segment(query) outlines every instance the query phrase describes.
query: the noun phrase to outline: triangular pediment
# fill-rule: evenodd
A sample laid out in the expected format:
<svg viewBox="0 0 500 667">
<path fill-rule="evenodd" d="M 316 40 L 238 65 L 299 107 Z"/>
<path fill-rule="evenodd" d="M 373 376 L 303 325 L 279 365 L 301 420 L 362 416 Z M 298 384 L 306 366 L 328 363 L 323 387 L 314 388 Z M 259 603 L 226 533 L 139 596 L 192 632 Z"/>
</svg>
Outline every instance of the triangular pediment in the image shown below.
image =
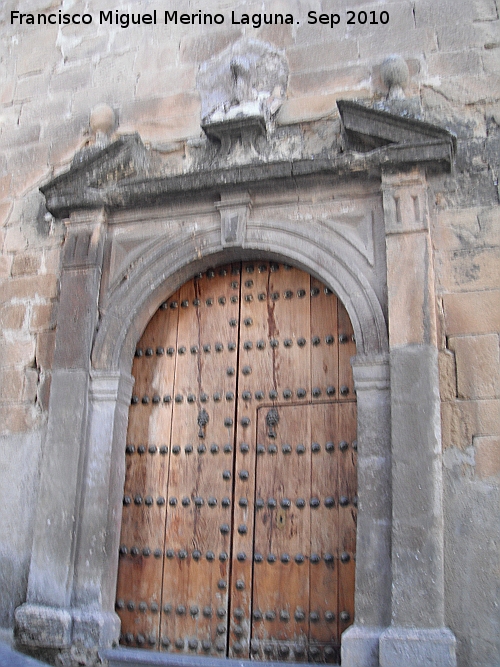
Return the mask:
<svg viewBox="0 0 500 667">
<path fill-rule="evenodd" d="M 343 130 L 347 140 L 347 147 L 352 149 L 366 152 L 380 147 L 395 144 L 412 144 L 416 145 L 433 143 L 437 141 L 451 141 L 454 149 L 454 137 L 446 130 L 432 124 L 407 116 L 403 116 L 383 110 L 373 109 L 352 101 L 338 101 L 337 103 L 342 121 Z"/>
<path fill-rule="evenodd" d="M 40 189 L 50 204 L 49 210 L 56 209 L 66 214 L 78 207 L 78 203 L 84 200 L 86 204 L 83 208 L 92 208 L 102 206 L 102 191 L 109 191 L 111 187 L 128 180 L 140 178 L 145 176 L 150 159 L 149 153 L 138 134 L 123 135 L 105 146 L 92 146 L 80 151 L 76 154 L 68 171 L 56 177 Z M 71 206 L 71 200 L 75 201 L 76 206 Z"/>
<path fill-rule="evenodd" d="M 414 165 L 432 165 L 434 169 L 449 171 L 455 150 L 455 138 L 446 130 L 425 122 L 384 111 L 372 109 L 351 101 L 337 101 L 344 137 L 344 151 L 322 153 L 318 155 L 303 155 L 299 157 L 261 156 L 254 150 L 243 153 L 237 165 L 221 158 L 214 163 L 214 144 L 207 143 L 205 159 L 201 154 L 195 165 L 182 174 L 166 175 L 161 159 L 151 150 L 145 147 L 138 134 L 124 135 L 104 146 L 95 145 L 77 153 L 69 170 L 53 179 L 39 190 L 45 195 L 47 209 L 56 217 L 63 217 L 76 210 L 102 208 L 109 210 L 154 206 L 171 199 L 202 191 L 218 194 L 237 185 L 249 185 L 316 175 L 345 177 L 351 174 L 366 172 L 372 173 L 389 168 L 399 169 Z"/>
</svg>

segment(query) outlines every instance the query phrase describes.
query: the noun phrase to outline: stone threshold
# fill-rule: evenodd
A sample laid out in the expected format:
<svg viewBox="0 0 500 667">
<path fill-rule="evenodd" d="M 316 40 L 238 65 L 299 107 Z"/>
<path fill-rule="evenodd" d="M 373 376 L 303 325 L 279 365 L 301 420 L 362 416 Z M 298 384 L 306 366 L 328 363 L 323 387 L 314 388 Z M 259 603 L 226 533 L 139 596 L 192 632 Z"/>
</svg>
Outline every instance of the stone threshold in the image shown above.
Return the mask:
<svg viewBox="0 0 500 667">
<path fill-rule="evenodd" d="M 289 664 L 295 667 L 311 667 L 311 663 L 288 663 L 273 661 L 255 661 L 244 659 L 240 660 L 236 659 L 184 655 L 180 654 L 154 652 L 141 649 L 118 648 L 116 649 L 106 649 L 99 651 L 100 658 L 108 661 L 109 667 L 282 667 Z M 340 667 L 337 665 L 331 665 L 328 667 Z"/>
</svg>

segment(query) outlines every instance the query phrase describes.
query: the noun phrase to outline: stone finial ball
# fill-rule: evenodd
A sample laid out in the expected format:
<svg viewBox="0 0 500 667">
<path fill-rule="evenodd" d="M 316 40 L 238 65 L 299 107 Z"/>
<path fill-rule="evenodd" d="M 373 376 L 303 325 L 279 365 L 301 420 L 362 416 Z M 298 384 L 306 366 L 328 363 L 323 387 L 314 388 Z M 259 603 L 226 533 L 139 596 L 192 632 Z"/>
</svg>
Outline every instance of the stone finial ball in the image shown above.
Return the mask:
<svg viewBox="0 0 500 667">
<path fill-rule="evenodd" d="M 381 71 L 382 80 L 389 90 L 395 87 L 405 89 L 409 81 L 409 69 L 403 57 L 399 55 L 391 55 L 382 62 Z"/>
<path fill-rule="evenodd" d="M 92 110 L 90 116 L 90 129 L 94 134 L 98 133 L 109 134 L 114 129 L 115 123 L 115 114 L 112 108 L 108 105 L 103 103 L 95 106 Z"/>
</svg>

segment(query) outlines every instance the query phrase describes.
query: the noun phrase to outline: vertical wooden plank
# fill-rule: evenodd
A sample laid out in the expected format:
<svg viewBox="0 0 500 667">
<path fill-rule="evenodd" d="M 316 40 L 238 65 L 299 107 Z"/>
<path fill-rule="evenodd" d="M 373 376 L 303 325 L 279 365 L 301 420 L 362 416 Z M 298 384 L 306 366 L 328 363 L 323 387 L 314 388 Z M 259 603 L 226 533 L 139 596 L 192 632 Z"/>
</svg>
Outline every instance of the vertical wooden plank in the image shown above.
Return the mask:
<svg viewBox="0 0 500 667">
<path fill-rule="evenodd" d="M 233 449 L 236 387 L 238 302 L 230 298 L 235 295 L 230 283 L 235 279 L 231 267 L 222 267 L 216 271 L 211 270 L 187 284 L 180 291 L 177 361 L 174 396 L 172 450 L 169 484 L 169 513 L 167 520 L 165 543 L 166 554 L 163 589 L 162 641 L 165 648 L 179 652 L 226 655 L 230 547 L 233 473 Z"/>
<path fill-rule="evenodd" d="M 272 262 L 247 262 L 242 265 L 241 294 L 241 331 L 239 358 L 238 401 L 238 422 L 235 483 L 234 536 L 232 590 L 232 631 L 229 654 L 239 658 L 249 653 L 252 578 L 253 499 L 254 479 L 256 443 L 255 439 L 256 409 L 263 402 L 280 403 L 306 399 L 309 388 L 309 357 L 304 349 L 309 333 L 309 276 L 295 269 Z"/>
<path fill-rule="evenodd" d="M 342 303 L 338 300 L 338 331 L 339 349 L 339 396 L 340 400 L 348 400 L 354 398 L 354 385 L 352 369 L 350 360 L 356 353 L 356 347 L 352 325 L 350 319 L 346 310 Z"/>
<path fill-rule="evenodd" d="M 257 558 L 254 568 L 253 597 L 253 640 L 256 654 L 261 659 L 304 660 L 308 634 L 309 592 L 310 507 L 309 503 L 311 479 L 310 428 L 307 405 L 287 406 L 275 408 L 263 407 L 259 409 L 256 484 L 255 551 Z"/>
<path fill-rule="evenodd" d="M 311 277 L 310 293 L 311 297 L 311 348 L 310 346 L 312 395 L 313 400 L 338 399 L 340 390 L 339 383 L 338 354 L 339 345 L 338 332 L 337 307 L 338 299 L 332 292 L 317 280 Z"/>
<path fill-rule="evenodd" d="M 315 661 L 337 663 L 340 659 L 340 637 L 338 631 L 338 566 L 339 517 L 338 500 L 339 450 L 335 443 L 338 438 L 338 403 L 313 404 L 309 408 L 309 416 L 312 426 L 312 447 L 311 524 L 310 578 L 310 657 Z"/>
<path fill-rule="evenodd" d="M 349 401 L 339 405 L 339 435 L 340 439 L 339 468 L 339 543 L 340 552 L 339 573 L 339 630 L 341 634 L 354 620 L 355 553 L 356 537 L 357 505 L 357 479 L 356 468 L 357 454 L 356 431 L 356 402 Z"/>
<path fill-rule="evenodd" d="M 166 348 L 176 344 L 177 328 L 177 312 L 166 303 L 153 317 L 137 346 L 132 372 L 135 379 L 132 403 L 130 410 L 126 450 L 126 472 L 116 607 L 122 622 L 122 644 L 147 648 L 159 648 L 158 640 L 161 599 L 161 580 L 163 568 L 163 546 L 165 519 L 171 420 L 171 404 L 168 398 L 172 394 L 175 365 L 175 358 L 166 354 Z"/>
<path fill-rule="evenodd" d="M 309 384 L 310 380 L 309 359 L 306 353 L 310 326 L 310 304 L 307 292 L 309 288 L 309 276 L 300 270 L 280 264 L 270 263 L 267 309 L 268 313 L 268 330 L 270 351 L 272 355 L 272 375 L 277 396 L 275 400 L 282 402 L 306 400 L 310 390 Z M 305 394 L 299 390 L 305 390 Z"/>
<path fill-rule="evenodd" d="M 257 407 L 265 401 L 269 401 L 269 393 L 274 390 L 272 367 L 272 353 L 269 344 L 268 309 L 268 292 L 269 266 L 267 262 L 247 262 L 242 265 L 240 293 L 240 325 L 236 441 L 236 454 L 233 523 L 232 532 L 233 536 L 229 652 L 231 658 L 248 658 L 250 653 L 252 602 L 252 580 L 254 545 L 254 515 Z"/>
</svg>

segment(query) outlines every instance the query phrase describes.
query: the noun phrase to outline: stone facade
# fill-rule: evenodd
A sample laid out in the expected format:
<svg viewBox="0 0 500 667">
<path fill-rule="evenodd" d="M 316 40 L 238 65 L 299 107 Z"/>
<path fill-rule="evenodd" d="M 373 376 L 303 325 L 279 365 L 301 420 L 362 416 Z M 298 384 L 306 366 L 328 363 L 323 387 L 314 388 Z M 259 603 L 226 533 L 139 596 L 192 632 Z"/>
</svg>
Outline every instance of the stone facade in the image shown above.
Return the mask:
<svg viewBox="0 0 500 667">
<path fill-rule="evenodd" d="M 456 637 L 456 665 L 492 667 L 500 661 L 499 559 L 500 443 L 500 277 L 499 273 L 500 25 L 496 0 L 452 3 L 448 0 L 395 0 L 391 2 L 266 2 L 265 12 L 293 13 L 294 24 L 254 26 L 230 22 L 265 10 L 251 2 L 210 0 L 202 10 L 225 15 L 224 25 L 163 25 L 163 6 L 134 2 L 134 13 L 158 11 L 158 25 L 99 25 L 100 10 L 131 11 L 125 4 L 36 2 L 6 2 L 1 9 L 2 30 L 0 201 L 0 429 L 2 464 L 0 474 L 0 626 L 13 629 L 16 608 L 19 643 L 52 660 L 75 661 L 117 638 L 113 605 L 120 504 L 123 481 L 122 441 L 130 392 L 131 354 L 137 340 L 160 301 L 197 271 L 230 258 L 274 257 L 288 260 L 322 278 L 345 302 L 355 329 L 359 348 L 354 367 L 360 413 L 360 515 L 355 624 L 344 641 L 344 665 L 452 664 Z M 29 25 L 11 22 L 11 12 L 59 13 L 91 13 L 92 25 Z M 340 14 L 339 25 L 307 25 L 309 11 Z M 361 11 L 389 12 L 389 24 L 362 24 L 356 19 Z M 259 62 L 275 74 L 275 87 L 259 78 Z M 394 53 L 402 57 L 396 68 L 382 65 Z M 348 26 L 346 10 L 355 11 L 356 23 Z M 167 9 L 185 11 L 182 3 L 174 0 Z"/>
</svg>

